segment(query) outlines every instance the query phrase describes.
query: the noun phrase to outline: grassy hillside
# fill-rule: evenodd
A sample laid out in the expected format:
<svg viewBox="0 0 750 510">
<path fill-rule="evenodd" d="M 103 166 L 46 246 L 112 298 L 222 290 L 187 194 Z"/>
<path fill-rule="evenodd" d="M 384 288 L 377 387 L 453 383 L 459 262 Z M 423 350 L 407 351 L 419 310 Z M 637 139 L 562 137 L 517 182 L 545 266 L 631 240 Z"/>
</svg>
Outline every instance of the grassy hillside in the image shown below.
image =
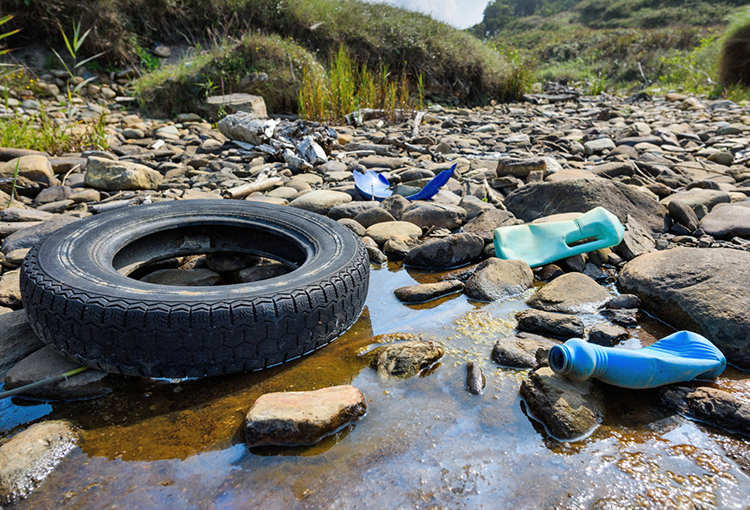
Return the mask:
<svg viewBox="0 0 750 510">
<path fill-rule="evenodd" d="M 568 80 L 585 82 L 595 92 L 610 88 L 632 88 L 644 84 L 644 78 L 658 86 L 717 93 L 719 53 L 731 23 L 735 25 L 750 14 L 745 0 L 728 0 L 716 1 L 682 0 L 536 0 L 529 2 L 518 0 L 496 0 L 487 6 L 484 20 L 470 30 L 496 44 L 519 48 L 524 58 L 534 62 L 537 78 L 542 81 Z"/>
<path fill-rule="evenodd" d="M 156 43 L 201 43 L 204 48 L 210 43 L 229 52 L 233 59 L 247 59 L 233 67 L 238 73 L 251 69 L 259 70 L 257 54 L 241 49 L 247 46 L 245 38 L 252 33 L 267 37 L 275 34 L 282 38 L 289 54 L 294 53 L 299 61 L 313 58 L 325 66 L 331 54 L 344 44 L 357 62 L 366 64 L 376 72 L 384 64 L 395 76 L 404 72 L 413 80 L 421 73 L 426 94 L 445 100 L 456 99 L 465 103 L 479 103 L 494 99 L 511 99 L 518 96 L 511 68 L 502 56 L 471 35 L 423 15 L 380 4 L 371 4 L 350 0 L 301 0 L 290 2 L 274 0 L 181 0 L 83 0 L 74 3 L 66 0 L 3 0 L 0 14 L 15 13 L 12 28 L 24 28 L 21 34 L 26 39 L 60 41 L 58 20 L 63 27 L 70 27 L 81 18 L 83 31 L 93 26 L 92 33 L 84 43 L 83 55 L 105 52 L 101 59 L 119 64 L 137 62 L 138 48 L 150 48 Z M 242 77 L 231 73 L 218 76 L 215 71 L 223 65 L 221 55 L 211 54 L 191 65 L 202 70 L 192 74 L 190 88 L 197 88 L 207 73 L 210 79 L 223 78 L 230 83 Z M 284 66 L 293 69 L 290 59 L 266 58 L 267 71 Z M 275 53 L 282 44 L 278 39 L 258 41 L 259 48 L 268 46 L 268 54 Z M 284 99 L 278 103 L 280 107 L 288 107 Z"/>
</svg>

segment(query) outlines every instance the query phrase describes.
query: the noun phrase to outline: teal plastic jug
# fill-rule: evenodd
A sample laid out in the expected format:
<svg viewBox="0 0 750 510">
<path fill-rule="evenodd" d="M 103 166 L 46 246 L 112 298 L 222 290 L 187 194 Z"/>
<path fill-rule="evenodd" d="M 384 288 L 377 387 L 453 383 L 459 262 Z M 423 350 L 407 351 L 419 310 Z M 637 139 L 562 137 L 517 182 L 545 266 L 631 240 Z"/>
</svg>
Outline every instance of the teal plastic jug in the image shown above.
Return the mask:
<svg viewBox="0 0 750 510">
<path fill-rule="evenodd" d="M 496 257 L 503 259 L 518 259 L 526 261 L 531 267 L 539 266 L 575 255 L 617 245 L 621 242 L 624 234 L 624 227 L 617 217 L 602 207 L 598 207 L 573 220 L 535 224 L 529 224 L 501 227 L 494 231 L 494 242 Z"/>
<path fill-rule="evenodd" d="M 563 344 L 555 346 L 549 351 L 548 358 L 550 367 L 554 372 L 565 376 L 572 380 L 579 381 L 594 378 L 615 386 L 634 389 L 651 388 L 673 383 L 688 381 L 695 379 L 716 379 L 726 368 L 726 357 L 710 341 L 698 334 L 686 331 L 680 331 L 662 339 L 645 348 L 634 350 L 617 349 L 595 345 L 580 339 L 570 339 Z"/>
</svg>

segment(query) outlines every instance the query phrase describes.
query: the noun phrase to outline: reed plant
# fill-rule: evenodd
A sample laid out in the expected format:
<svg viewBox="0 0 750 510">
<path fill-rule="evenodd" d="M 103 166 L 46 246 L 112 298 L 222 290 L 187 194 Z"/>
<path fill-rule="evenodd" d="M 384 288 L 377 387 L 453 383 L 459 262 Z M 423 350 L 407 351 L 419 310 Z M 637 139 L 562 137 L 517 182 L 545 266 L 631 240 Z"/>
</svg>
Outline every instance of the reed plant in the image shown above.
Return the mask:
<svg viewBox="0 0 750 510">
<path fill-rule="evenodd" d="M 310 120 L 333 123 L 343 123 L 347 115 L 365 108 L 382 110 L 384 116 L 392 120 L 403 117 L 410 110 L 422 107 L 424 90 L 422 76 L 417 77 L 417 101 L 411 95 L 412 85 L 405 70 L 396 77 L 392 76 L 388 66 L 382 63 L 378 67 L 377 73 L 373 73 L 364 63 L 358 65 L 352 58 L 345 46 L 341 45 L 330 61 L 329 72 L 323 77 L 303 71 L 303 78 L 298 100 L 300 118 Z"/>
</svg>

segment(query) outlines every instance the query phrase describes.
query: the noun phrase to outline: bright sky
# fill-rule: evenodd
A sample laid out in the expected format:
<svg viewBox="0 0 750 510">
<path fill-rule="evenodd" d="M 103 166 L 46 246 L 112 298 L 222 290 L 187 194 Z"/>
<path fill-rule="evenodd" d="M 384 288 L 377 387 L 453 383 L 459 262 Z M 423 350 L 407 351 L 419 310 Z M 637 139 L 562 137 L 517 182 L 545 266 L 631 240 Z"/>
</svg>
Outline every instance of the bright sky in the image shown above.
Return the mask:
<svg viewBox="0 0 750 510">
<path fill-rule="evenodd" d="M 436 19 L 447 23 L 461 29 L 465 29 L 478 23 L 482 20 L 484 9 L 490 0 L 369 0 L 378 3 L 384 3 L 409 10 L 421 12 L 427 14 Z"/>
</svg>

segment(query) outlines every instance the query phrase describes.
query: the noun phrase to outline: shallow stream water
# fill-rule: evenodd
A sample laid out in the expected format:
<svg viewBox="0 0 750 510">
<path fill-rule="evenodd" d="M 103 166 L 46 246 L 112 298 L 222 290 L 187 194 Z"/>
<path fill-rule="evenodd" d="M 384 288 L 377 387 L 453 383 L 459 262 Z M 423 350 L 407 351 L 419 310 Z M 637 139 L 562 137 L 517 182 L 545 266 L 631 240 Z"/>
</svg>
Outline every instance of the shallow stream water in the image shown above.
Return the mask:
<svg viewBox="0 0 750 510">
<path fill-rule="evenodd" d="M 568 508 L 572 509 L 681 508 L 750 509 L 750 450 L 747 439 L 684 419 L 661 406 L 657 391 L 608 390 L 605 422 L 588 438 L 567 444 L 556 441 L 528 413 L 518 391 L 526 371 L 500 368 L 489 358 L 495 341 L 513 331 L 515 312 L 526 308 L 523 300 L 489 304 L 473 302 L 459 294 L 422 305 L 403 305 L 393 295 L 394 288 L 434 280 L 436 275 L 405 270 L 395 265 L 373 270 L 366 309 L 355 325 L 334 343 L 309 357 L 258 373 L 188 381 L 110 378 L 114 393 L 96 400 L 73 403 L 40 403 L 16 398 L 0 401 L 0 435 L 5 435 L 40 419 L 70 419 L 83 428 L 81 448 L 76 450 L 26 499 L 13 508 L 101 509 L 374 508 Z M 361 421 L 311 447 L 246 449 L 242 433 L 245 414 L 256 398 L 267 392 L 310 390 L 340 384 L 355 384 L 367 398 L 368 413 Z M 420 377 L 395 381 L 381 380 L 362 354 L 390 338 L 373 336 L 404 332 L 443 342 L 447 351 L 440 364 Z M 645 346 L 673 331 L 647 316 L 633 332 L 627 347 Z M 473 395 L 464 390 L 467 361 L 479 362 L 488 378 L 484 396 Z M 716 382 L 715 386 L 750 397 L 750 378 L 731 368 Z M 583 317 L 587 325 L 605 320 L 597 315 Z"/>
</svg>

